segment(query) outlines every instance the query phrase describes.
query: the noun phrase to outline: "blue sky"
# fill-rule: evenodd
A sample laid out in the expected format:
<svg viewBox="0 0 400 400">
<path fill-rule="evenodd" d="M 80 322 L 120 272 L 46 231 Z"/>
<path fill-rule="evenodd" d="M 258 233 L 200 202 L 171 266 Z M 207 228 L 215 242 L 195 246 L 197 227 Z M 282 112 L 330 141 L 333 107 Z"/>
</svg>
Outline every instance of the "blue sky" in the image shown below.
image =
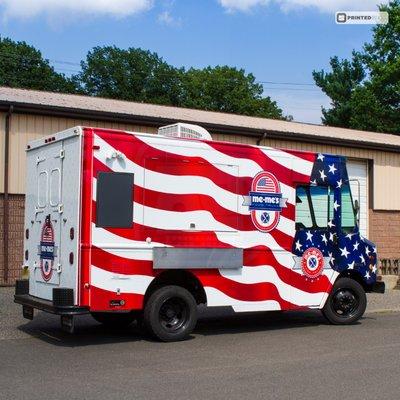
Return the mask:
<svg viewBox="0 0 400 400">
<path fill-rule="evenodd" d="M 46 58 L 50 59 L 57 70 L 69 74 L 79 69 L 78 63 L 94 45 L 115 45 L 119 47 L 139 47 L 156 52 L 174 66 L 199 67 L 225 65 L 240 67 L 254 74 L 258 81 L 271 81 L 279 84 L 265 84 L 265 93 L 275 100 L 285 113 L 293 115 L 296 121 L 320 123 L 321 105 L 328 106 L 330 101 L 317 87 L 310 85 L 285 85 L 280 83 L 287 82 L 302 84 L 313 83 L 311 73 L 313 69 L 328 68 L 330 56 L 349 57 L 353 49 L 360 49 L 363 43 L 371 38 L 371 25 L 336 25 L 334 19 L 335 10 L 376 10 L 375 0 L 157 0 L 0 0 L 0 34 L 16 40 L 24 40 L 40 49 Z"/>
</svg>

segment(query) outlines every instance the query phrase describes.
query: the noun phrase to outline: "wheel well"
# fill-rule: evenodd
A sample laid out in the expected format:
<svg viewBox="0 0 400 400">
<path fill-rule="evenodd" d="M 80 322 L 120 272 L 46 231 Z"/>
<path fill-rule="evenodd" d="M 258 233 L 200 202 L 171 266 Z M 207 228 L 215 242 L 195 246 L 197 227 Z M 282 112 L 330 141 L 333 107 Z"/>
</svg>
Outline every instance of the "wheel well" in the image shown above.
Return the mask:
<svg viewBox="0 0 400 400">
<path fill-rule="evenodd" d="M 352 270 L 345 270 L 340 273 L 337 279 L 344 277 L 350 278 L 358 282 L 363 288 L 366 292 L 369 291 L 369 287 L 366 283 L 362 276 L 359 272 Z"/>
<path fill-rule="evenodd" d="M 183 270 L 169 270 L 161 273 L 152 281 L 145 294 L 144 303 L 145 303 L 152 293 L 157 289 L 163 286 L 170 285 L 174 285 L 182 287 L 188 290 L 193 296 L 197 304 L 206 304 L 207 300 L 205 291 L 202 285 L 198 279 L 190 272 Z"/>
</svg>

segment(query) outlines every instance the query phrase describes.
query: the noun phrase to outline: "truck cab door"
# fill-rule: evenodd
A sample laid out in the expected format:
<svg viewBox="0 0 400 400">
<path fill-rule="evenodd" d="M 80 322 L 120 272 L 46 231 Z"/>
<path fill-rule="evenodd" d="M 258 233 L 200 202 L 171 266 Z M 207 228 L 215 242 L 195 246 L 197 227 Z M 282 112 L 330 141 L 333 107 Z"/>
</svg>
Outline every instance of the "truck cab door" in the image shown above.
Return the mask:
<svg viewBox="0 0 400 400">
<path fill-rule="evenodd" d="M 338 245 L 337 225 L 335 215 L 335 210 L 339 207 L 333 190 L 328 186 L 306 185 L 296 187 L 296 231 L 292 250 L 295 261 L 294 270 L 301 275 L 304 281 L 303 290 L 312 294 L 305 301 L 305 306 L 316 307 L 322 303 L 330 286 L 335 273 L 332 267 L 336 257 Z"/>
</svg>

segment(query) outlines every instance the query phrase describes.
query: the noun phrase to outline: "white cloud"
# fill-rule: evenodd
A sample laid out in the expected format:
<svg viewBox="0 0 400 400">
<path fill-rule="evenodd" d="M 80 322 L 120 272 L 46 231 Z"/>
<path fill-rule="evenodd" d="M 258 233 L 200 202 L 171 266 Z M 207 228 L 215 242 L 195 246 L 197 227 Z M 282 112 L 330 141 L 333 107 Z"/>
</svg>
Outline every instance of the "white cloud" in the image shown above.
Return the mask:
<svg viewBox="0 0 400 400">
<path fill-rule="evenodd" d="M 120 18 L 128 16 L 148 10 L 153 4 L 153 0 L 0 0 L 0 4 L 4 18 L 30 18 L 42 15 L 52 16 L 69 15 L 93 15 L 98 16 L 105 15 Z"/>
<path fill-rule="evenodd" d="M 164 11 L 158 15 L 158 22 L 166 25 L 172 27 L 180 27 L 182 24 L 182 20 L 171 15 L 172 14 L 168 11 Z"/>
<path fill-rule="evenodd" d="M 360 10 L 365 11 L 377 9 L 377 4 L 386 3 L 390 0 L 218 0 L 221 6 L 230 12 L 237 11 L 242 11 L 247 12 L 258 6 L 265 6 L 272 3 L 278 4 L 283 11 L 290 11 L 294 9 L 305 8 L 312 8 L 317 9 L 322 12 L 334 12 L 340 10 Z"/>
<path fill-rule="evenodd" d="M 227 11 L 231 12 L 236 11 L 243 11 L 245 12 L 250 10 L 256 6 L 263 5 L 267 5 L 269 2 L 269 0 L 218 0 L 222 7 L 224 7 Z"/>
</svg>

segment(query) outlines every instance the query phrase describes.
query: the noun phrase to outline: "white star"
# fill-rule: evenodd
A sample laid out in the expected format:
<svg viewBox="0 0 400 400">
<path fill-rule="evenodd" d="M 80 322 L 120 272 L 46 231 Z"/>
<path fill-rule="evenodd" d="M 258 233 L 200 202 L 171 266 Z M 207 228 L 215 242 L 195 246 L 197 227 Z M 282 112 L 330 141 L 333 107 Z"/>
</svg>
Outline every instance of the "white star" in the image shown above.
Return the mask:
<svg viewBox="0 0 400 400">
<path fill-rule="evenodd" d="M 370 253 L 371 252 L 368 247 L 368 245 L 365 249 L 365 252 L 368 257 Z"/>
<path fill-rule="evenodd" d="M 344 256 L 346 259 L 347 257 L 350 253 L 348 252 L 346 247 L 342 248 L 344 249 L 340 248 L 339 248 L 341 252 L 341 256 Z"/>
<path fill-rule="evenodd" d="M 329 220 L 327 224 L 329 228 L 331 228 L 335 226 L 336 225 L 334 225 L 332 220 Z"/>
<path fill-rule="evenodd" d="M 341 188 L 341 187 L 343 183 L 341 178 L 338 182 L 337 180 L 337 188 Z"/>
<path fill-rule="evenodd" d="M 373 247 L 373 252 L 375 255 L 377 251 L 376 247 Z"/>
<path fill-rule="evenodd" d="M 326 236 L 325 233 L 321 235 L 322 240 L 325 244 L 326 245 L 328 241 Z"/>
<path fill-rule="evenodd" d="M 331 232 L 329 234 L 329 240 L 331 241 L 335 240 L 334 239 L 335 234 Z"/>
<path fill-rule="evenodd" d="M 319 172 L 320 174 L 320 178 L 321 176 L 322 181 L 325 181 L 326 176 L 324 170 L 320 170 Z"/>
<path fill-rule="evenodd" d="M 367 271 L 365 275 L 365 277 L 367 280 L 370 279 L 370 275 L 368 271 Z"/>
<path fill-rule="evenodd" d="M 350 233 L 345 236 L 345 237 L 351 240 L 351 239 L 354 234 Z"/>
<path fill-rule="evenodd" d="M 333 206 L 335 211 L 337 210 L 340 206 L 335 199 Z"/>
<path fill-rule="evenodd" d="M 312 184 L 315 185 L 318 183 L 316 183 L 316 179 L 313 180 L 309 182 Z"/>
<path fill-rule="evenodd" d="M 348 269 L 352 270 L 353 269 L 354 269 L 355 264 L 354 260 L 353 262 L 348 264 Z"/>
<path fill-rule="evenodd" d="M 365 260 L 363 255 L 360 255 L 359 257 L 362 263 L 365 263 Z"/>
<path fill-rule="evenodd" d="M 377 270 L 377 267 L 374 265 L 372 268 L 372 273 L 375 274 Z"/>
<path fill-rule="evenodd" d="M 306 240 L 310 240 L 310 242 L 312 242 L 313 234 L 309 231 L 306 232 L 307 237 Z"/>
<path fill-rule="evenodd" d="M 334 262 L 335 258 L 334 258 L 332 253 L 330 252 L 328 252 L 329 260 L 330 258 L 329 262 L 332 263 Z"/>
<path fill-rule="evenodd" d="M 330 173 L 334 174 L 337 169 L 334 164 L 330 165 L 329 166 L 329 173 Z"/>
<path fill-rule="evenodd" d="M 317 159 L 323 161 L 325 157 L 322 153 L 319 153 Z"/>
<path fill-rule="evenodd" d="M 296 250 L 299 250 L 300 251 L 302 246 L 299 241 L 300 240 L 296 241 L 295 246 L 296 246 Z"/>
<path fill-rule="evenodd" d="M 359 243 L 357 240 L 356 242 L 353 246 L 353 250 L 356 250 L 354 251 L 358 250 Z"/>
</svg>

